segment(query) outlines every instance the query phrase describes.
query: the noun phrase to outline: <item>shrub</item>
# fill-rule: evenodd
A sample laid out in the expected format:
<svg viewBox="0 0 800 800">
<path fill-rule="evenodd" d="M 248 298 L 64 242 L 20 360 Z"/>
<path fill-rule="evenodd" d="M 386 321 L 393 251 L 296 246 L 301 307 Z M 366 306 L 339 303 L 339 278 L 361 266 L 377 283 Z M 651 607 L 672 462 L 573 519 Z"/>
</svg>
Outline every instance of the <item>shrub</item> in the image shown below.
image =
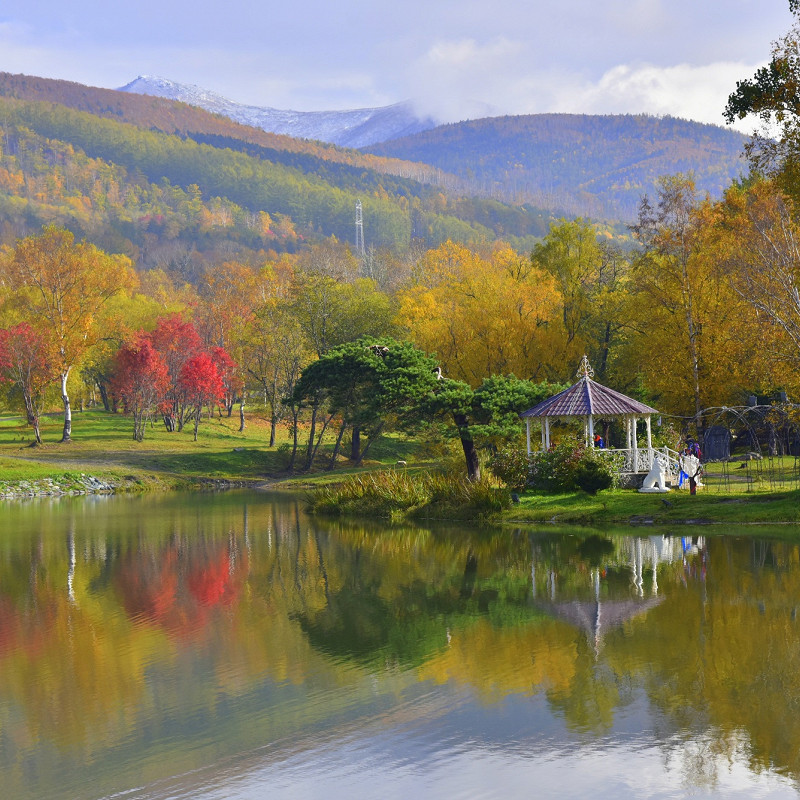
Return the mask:
<svg viewBox="0 0 800 800">
<path fill-rule="evenodd" d="M 591 458 L 583 458 L 575 470 L 574 479 L 577 487 L 592 495 L 596 494 L 600 490 L 611 488 L 614 484 L 614 478 L 610 473 L 605 463 L 601 459 Z"/>
<path fill-rule="evenodd" d="M 574 439 L 566 439 L 548 450 L 534 456 L 531 469 L 531 482 L 534 487 L 552 492 L 569 491 L 579 488 L 592 494 L 602 489 L 616 485 L 618 477 L 619 461 L 617 454 L 586 447 L 582 441 Z"/>
<path fill-rule="evenodd" d="M 524 448 L 507 445 L 496 452 L 489 461 L 489 468 L 495 476 L 513 490 L 523 490 L 531 478 L 531 460 Z"/>
<path fill-rule="evenodd" d="M 350 476 L 338 485 L 318 488 L 309 498 L 308 509 L 311 513 L 334 515 L 345 514 L 381 517 L 414 516 L 440 518 L 470 518 L 483 517 L 497 512 L 510 504 L 509 492 L 483 481 L 470 482 L 466 478 L 437 473 L 416 474 L 387 470 Z"/>
</svg>

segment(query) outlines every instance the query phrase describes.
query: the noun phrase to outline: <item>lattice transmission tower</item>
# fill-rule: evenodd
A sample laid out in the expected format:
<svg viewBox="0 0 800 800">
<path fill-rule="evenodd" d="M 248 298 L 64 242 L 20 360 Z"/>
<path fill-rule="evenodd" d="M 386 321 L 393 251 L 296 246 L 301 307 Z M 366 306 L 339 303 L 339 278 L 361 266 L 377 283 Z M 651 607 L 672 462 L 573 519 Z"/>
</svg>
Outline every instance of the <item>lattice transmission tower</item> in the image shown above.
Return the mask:
<svg viewBox="0 0 800 800">
<path fill-rule="evenodd" d="M 363 259 L 366 256 L 363 227 L 363 218 L 362 205 L 360 199 L 356 201 L 355 208 L 355 227 L 356 231 L 355 246 L 357 256 Z"/>
</svg>

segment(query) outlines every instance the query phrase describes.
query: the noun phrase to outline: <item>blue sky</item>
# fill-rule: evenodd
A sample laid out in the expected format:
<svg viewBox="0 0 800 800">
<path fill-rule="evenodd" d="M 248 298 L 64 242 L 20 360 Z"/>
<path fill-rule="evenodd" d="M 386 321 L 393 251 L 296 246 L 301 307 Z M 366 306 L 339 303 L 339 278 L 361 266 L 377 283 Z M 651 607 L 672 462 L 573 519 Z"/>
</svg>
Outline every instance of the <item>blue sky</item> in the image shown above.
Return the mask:
<svg viewBox="0 0 800 800">
<path fill-rule="evenodd" d="M 0 70 L 70 80 L 114 89 L 145 73 L 204 87 L 243 103 L 301 110 L 339 109 L 381 105 L 408 99 L 443 122 L 490 115 L 555 112 L 669 114 L 719 124 L 727 94 L 769 56 L 770 43 L 788 30 L 792 21 L 786 0 L 442 0 L 297 0 L 290 2 L 231 0 L 215 4 L 186 0 L 145 0 L 119 5 L 93 0 L 19 0 L 0 8 Z"/>
</svg>

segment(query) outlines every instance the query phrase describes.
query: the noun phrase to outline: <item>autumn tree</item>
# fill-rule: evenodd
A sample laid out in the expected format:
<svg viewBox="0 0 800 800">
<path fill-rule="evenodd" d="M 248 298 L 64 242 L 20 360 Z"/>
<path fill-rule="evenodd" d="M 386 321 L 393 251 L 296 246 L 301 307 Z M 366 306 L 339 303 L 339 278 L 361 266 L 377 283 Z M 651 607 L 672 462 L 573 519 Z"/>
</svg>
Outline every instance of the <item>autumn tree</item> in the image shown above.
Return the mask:
<svg viewBox="0 0 800 800">
<path fill-rule="evenodd" d="M 181 368 L 178 384 L 185 399 L 186 408 L 191 411 L 194 422 L 194 440 L 197 440 L 200 418 L 204 406 L 218 403 L 224 395 L 224 387 L 222 379 L 211 356 L 205 352 L 200 352 L 186 360 Z"/>
<path fill-rule="evenodd" d="M 293 441 L 292 460 L 296 454 L 299 408 L 290 401 L 286 404 L 283 400 L 291 398 L 302 369 L 312 358 L 308 343 L 290 305 L 278 298 L 270 298 L 259 307 L 251 323 L 243 350 L 243 357 L 249 382 L 257 386 L 268 412 L 270 421 L 270 447 L 275 445 L 277 428 L 286 413 L 290 414 L 290 424 Z"/>
<path fill-rule="evenodd" d="M 698 202 L 692 180 L 684 176 L 674 176 L 661 179 L 656 206 L 644 198 L 635 230 L 644 251 L 633 261 L 632 290 L 627 312 L 632 329 L 630 344 L 635 353 L 635 362 L 647 388 L 666 410 L 690 415 L 699 421 L 703 408 L 734 401 L 739 379 L 741 349 L 737 330 L 742 317 L 742 304 L 733 291 L 720 266 L 720 255 L 714 247 L 714 227 L 717 210 L 708 202 Z"/>
<path fill-rule="evenodd" d="M 719 238 L 717 247 L 726 276 L 739 298 L 758 315 L 757 324 L 752 326 L 749 344 L 753 359 L 761 368 L 762 376 L 768 375 L 779 385 L 789 380 L 797 386 L 800 373 L 800 231 L 793 202 L 773 182 L 759 181 L 746 188 L 730 187 L 721 206 L 721 217 L 718 224 Z"/>
<path fill-rule="evenodd" d="M 559 292 L 552 276 L 506 247 L 499 247 L 485 256 L 448 241 L 434 250 L 428 251 L 417 266 L 412 285 L 400 292 L 398 320 L 410 339 L 426 352 L 437 354 L 445 376 L 477 386 L 488 375 L 513 372 L 528 378 L 545 378 L 562 370 L 563 337 L 559 329 Z"/>
<path fill-rule="evenodd" d="M 41 445 L 40 420 L 48 387 L 57 377 L 55 368 L 50 356 L 45 338 L 25 321 L 8 329 L 0 330 L 0 382 L 5 382 L 21 395 L 26 414 L 27 423 L 33 428 L 35 443 Z"/>
<path fill-rule="evenodd" d="M 10 300 L 19 308 L 24 317 L 36 326 L 48 342 L 59 381 L 64 409 L 64 425 L 61 442 L 67 442 L 71 440 L 72 417 L 67 385 L 70 374 L 100 334 L 97 323 L 98 312 L 111 297 L 133 284 L 134 278 L 130 261 L 122 256 L 110 256 L 86 242 L 76 243 L 70 232 L 49 226 L 39 235 L 20 240 L 4 264 L 5 279 L 11 290 Z"/>
<path fill-rule="evenodd" d="M 148 335 L 141 331 L 131 343 L 122 347 L 116 354 L 113 384 L 114 390 L 122 400 L 126 411 L 132 415 L 134 423 L 133 439 L 140 443 L 143 439 L 147 422 L 157 410 L 162 410 L 169 386 L 169 374 L 166 364 L 154 348 Z"/>
<path fill-rule="evenodd" d="M 373 280 L 366 278 L 357 278 L 350 283 L 343 282 L 326 274 L 312 273 L 298 273 L 292 292 L 292 312 L 308 340 L 311 349 L 320 357 L 337 345 L 356 340 L 362 336 L 382 336 L 391 335 L 394 329 L 394 308 L 389 296 L 380 291 Z"/>
<path fill-rule="evenodd" d="M 242 364 L 249 330 L 259 300 L 260 286 L 264 278 L 248 265 L 236 262 L 227 261 L 206 271 L 200 288 L 201 300 L 196 312 L 195 319 L 199 332 L 210 348 L 222 348 L 231 355 L 231 362 L 224 367 L 223 379 L 226 385 L 225 406 L 230 417 L 234 402 L 239 399 L 240 431 L 244 430 L 245 386 Z"/>
<path fill-rule="evenodd" d="M 530 258 L 533 264 L 555 278 L 558 287 L 562 334 L 559 339 L 563 348 L 561 356 L 565 364 L 578 361 L 583 354 L 588 354 L 599 377 L 605 375 L 610 352 L 617 342 L 624 325 L 624 316 L 621 311 L 627 284 L 628 260 L 613 243 L 600 241 L 594 227 L 583 219 L 561 220 L 552 226 L 543 240 L 534 247 Z"/>
<path fill-rule="evenodd" d="M 203 350 L 203 341 L 192 323 L 184 320 L 180 314 L 172 314 L 158 319 L 156 326 L 151 335 L 152 344 L 166 365 L 169 377 L 169 383 L 164 414 L 164 422 L 168 431 L 182 430 L 187 406 L 180 379 L 185 363 Z"/>
</svg>

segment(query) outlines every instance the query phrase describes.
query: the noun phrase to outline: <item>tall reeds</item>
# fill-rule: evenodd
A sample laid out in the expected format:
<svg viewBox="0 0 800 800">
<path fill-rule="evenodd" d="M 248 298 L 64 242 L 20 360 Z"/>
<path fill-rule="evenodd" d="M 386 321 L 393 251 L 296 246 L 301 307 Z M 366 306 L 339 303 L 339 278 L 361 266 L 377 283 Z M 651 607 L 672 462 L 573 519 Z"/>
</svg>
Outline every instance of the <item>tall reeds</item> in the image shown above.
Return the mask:
<svg viewBox="0 0 800 800">
<path fill-rule="evenodd" d="M 463 519 L 484 518 L 503 509 L 511 503 L 509 491 L 485 480 L 472 482 L 465 478 L 437 472 L 414 473 L 394 469 L 352 475 L 339 484 L 318 489 L 309 498 L 308 507 L 311 513 L 333 515 L 374 516 L 386 518 L 420 517 L 425 518 L 459 518 Z"/>
</svg>

